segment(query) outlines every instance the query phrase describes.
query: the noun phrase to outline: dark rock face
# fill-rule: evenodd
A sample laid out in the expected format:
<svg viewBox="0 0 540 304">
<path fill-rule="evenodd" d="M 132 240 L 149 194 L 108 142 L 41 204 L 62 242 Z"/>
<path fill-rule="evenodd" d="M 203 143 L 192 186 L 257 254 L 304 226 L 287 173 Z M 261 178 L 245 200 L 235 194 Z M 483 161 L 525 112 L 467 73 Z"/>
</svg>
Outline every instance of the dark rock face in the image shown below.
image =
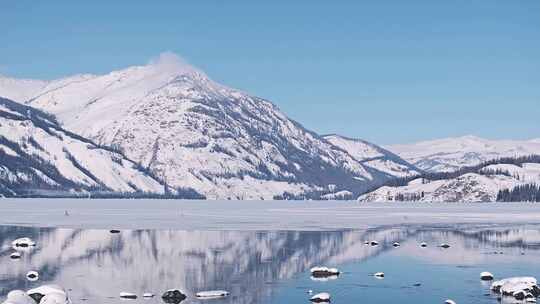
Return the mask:
<svg viewBox="0 0 540 304">
<path fill-rule="evenodd" d="M 41 299 L 46 295 L 39 293 L 33 293 L 31 294 L 28 295 L 37 303 L 40 303 Z"/>
</svg>

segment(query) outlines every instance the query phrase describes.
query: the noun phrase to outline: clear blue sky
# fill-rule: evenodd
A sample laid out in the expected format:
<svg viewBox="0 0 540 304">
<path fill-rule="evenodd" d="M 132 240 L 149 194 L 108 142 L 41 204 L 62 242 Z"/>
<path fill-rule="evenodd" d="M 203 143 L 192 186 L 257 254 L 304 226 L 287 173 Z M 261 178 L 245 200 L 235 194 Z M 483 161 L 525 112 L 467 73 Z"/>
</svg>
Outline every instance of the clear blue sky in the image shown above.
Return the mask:
<svg viewBox="0 0 540 304">
<path fill-rule="evenodd" d="M 338 133 L 382 143 L 400 143 L 432 138 L 473 134 L 490 138 L 540 138 L 540 1 L 476 0 L 435 1 L 431 0 L 359 1 L 202 1 L 0 1 L 0 73 L 10 76 L 51 79 L 77 73 L 102 73 L 136 64 L 143 64 L 164 51 L 175 52 L 217 81 L 273 101 L 292 118 L 320 133 Z"/>
</svg>

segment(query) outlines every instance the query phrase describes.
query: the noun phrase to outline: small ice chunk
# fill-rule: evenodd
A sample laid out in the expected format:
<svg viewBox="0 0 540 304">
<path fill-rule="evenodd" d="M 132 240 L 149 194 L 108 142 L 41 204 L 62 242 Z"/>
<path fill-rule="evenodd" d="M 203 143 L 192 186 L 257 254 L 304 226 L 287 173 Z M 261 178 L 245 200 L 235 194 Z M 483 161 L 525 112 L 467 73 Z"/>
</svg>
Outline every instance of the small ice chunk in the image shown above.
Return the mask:
<svg viewBox="0 0 540 304">
<path fill-rule="evenodd" d="M 397 247 L 396 248 L 401 246 L 399 242 L 394 242 L 393 245 L 393 247 Z"/>
<path fill-rule="evenodd" d="M 372 276 L 379 278 L 384 278 L 385 274 L 382 272 L 378 272 L 376 273 Z"/>
<path fill-rule="evenodd" d="M 225 297 L 229 295 L 229 292 L 224 290 L 212 290 L 210 291 L 204 291 L 198 292 L 196 293 L 196 297 L 201 298 L 216 298 Z"/>
<path fill-rule="evenodd" d="M 152 293 L 146 292 L 148 293 L 144 293 L 143 296 L 145 298 L 150 298 L 154 297 L 154 294 Z"/>
<path fill-rule="evenodd" d="M 316 303 L 330 302 L 330 299 L 331 297 L 329 293 L 323 292 L 324 293 L 319 293 L 315 295 L 310 298 L 310 301 Z"/>
<path fill-rule="evenodd" d="M 456 302 L 450 299 L 448 299 L 443 303 L 448 304 L 456 304 Z"/>
<path fill-rule="evenodd" d="M 20 259 L 21 257 L 21 253 L 17 252 L 13 252 L 10 256 L 11 259 Z"/>
<path fill-rule="evenodd" d="M 443 243 L 439 246 L 442 248 L 447 249 L 451 247 L 450 245 L 446 243 Z"/>
</svg>

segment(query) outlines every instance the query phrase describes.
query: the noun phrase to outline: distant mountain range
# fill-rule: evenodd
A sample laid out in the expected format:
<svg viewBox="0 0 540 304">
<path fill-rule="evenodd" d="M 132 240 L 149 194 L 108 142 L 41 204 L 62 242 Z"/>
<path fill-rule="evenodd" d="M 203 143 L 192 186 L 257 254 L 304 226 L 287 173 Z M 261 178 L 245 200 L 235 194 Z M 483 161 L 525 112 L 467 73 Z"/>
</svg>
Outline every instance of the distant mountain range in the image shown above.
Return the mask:
<svg viewBox="0 0 540 304">
<path fill-rule="evenodd" d="M 429 172 L 454 171 L 462 167 L 474 165 L 493 159 L 504 157 L 513 157 L 537 154 L 540 154 L 540 139 L 526 140 L 491 140 L 469 135 L 456 138 L 448 138 L 402 145 L 390 145 L 387 148 L 421 169 Z"/>
<path fill-rule="evenodd" d="M 88 192 L 111 193 L 150 193 L 214 199 L 253 199 L 298 198 L 348 199 L 356 198 L 367 191 L 392 179 L 436 171 L 450 171 L 486 160 L 503 156 L 540 154 L 540 140 L 524 141 L 491 141 L 469 136 L 408 145 L 397 145 L 384 148 L 362 140 L 335 135 L 319 135 L 290 119 L 273 104 L 268 101 L 216 83 L 199 70 L 181 62 L 171 55 L 165 55 L 154 63 L 133 67 L 103 75 L 78 75 L 53 81 L 25 80 L 0 77 L 0 146 L 0 176 L 2 194 L 6 196 L 36 195 L 61 192 L 80 195 Z"/>
</svg>

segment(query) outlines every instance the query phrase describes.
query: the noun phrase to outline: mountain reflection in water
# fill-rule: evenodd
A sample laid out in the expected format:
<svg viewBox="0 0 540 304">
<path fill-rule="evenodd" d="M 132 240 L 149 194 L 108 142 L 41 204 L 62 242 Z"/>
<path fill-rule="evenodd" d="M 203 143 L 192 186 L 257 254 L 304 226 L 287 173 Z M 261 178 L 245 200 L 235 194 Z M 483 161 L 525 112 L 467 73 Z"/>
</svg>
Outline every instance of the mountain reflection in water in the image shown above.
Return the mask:
<svg viewBox="0 0 540 304">
<path fill-rule="evenodd" d="M 27 289 L 46 283 L 60 284 L 69 290 L 74 303 L 85 300 L 89 303 L 119 303 L 118 294 L 122 291 L 134 292 L 140 296 L 145 292 L 154 292 L 157 297 L 144 303 L 161 303 L 160 295 L 167 289 L 178 288 L 187 292 L 189 297 L 184 303 L 201 302 L 193 298 L 194 293 L 203 290 L 223 289 L 231 292 L 228 298 L 213 301 L 217 303 L 267 303 L 281 291 L 283 283 L 305 275 L 310 267 L 317 265 L 339 266 L 348 263 L 362 263 L 386 253 L 437 263 L 465 266 L 481 263 L 492 254 L 504 252 L 506 262 L 513 263 L 537 260 L 540 247 L 540 227 L 528 226 L 511 228 L 477 227 L 443 228 L 415 227 L 397 228 L 383 228 L 367 230 L 319 232 L 286 231 L 266 232 L 240 231 L 177 231 L 155 230 L 125 230 L 118 234 L 112 234 L 105 230 L 89 230 L 48 228 L 0 227 L 0 300 L 4 299 L 9 291 L 15 289 Z M 24 253 L 21 260 L 11 260 L 11 241 L 22 236 L 32 237 L 37 243 L 36 248 Z M 24 276 L 30 269 L 40 272 L 40 281 L 28 282 Z M 367 240 L 377 240 L 381 245 L 374 247 L 363 244 Z M 442 242 L 452 244 L 450 249 L 437 248 Z M 419 249 L 419 242 L 429 243 L 428 248 Z M 402 246 L 396 250 L 391 244 L 398 241 Z M 296 290 L 300 294 L 308 301 L 304 290 Z"/>
</svg>

